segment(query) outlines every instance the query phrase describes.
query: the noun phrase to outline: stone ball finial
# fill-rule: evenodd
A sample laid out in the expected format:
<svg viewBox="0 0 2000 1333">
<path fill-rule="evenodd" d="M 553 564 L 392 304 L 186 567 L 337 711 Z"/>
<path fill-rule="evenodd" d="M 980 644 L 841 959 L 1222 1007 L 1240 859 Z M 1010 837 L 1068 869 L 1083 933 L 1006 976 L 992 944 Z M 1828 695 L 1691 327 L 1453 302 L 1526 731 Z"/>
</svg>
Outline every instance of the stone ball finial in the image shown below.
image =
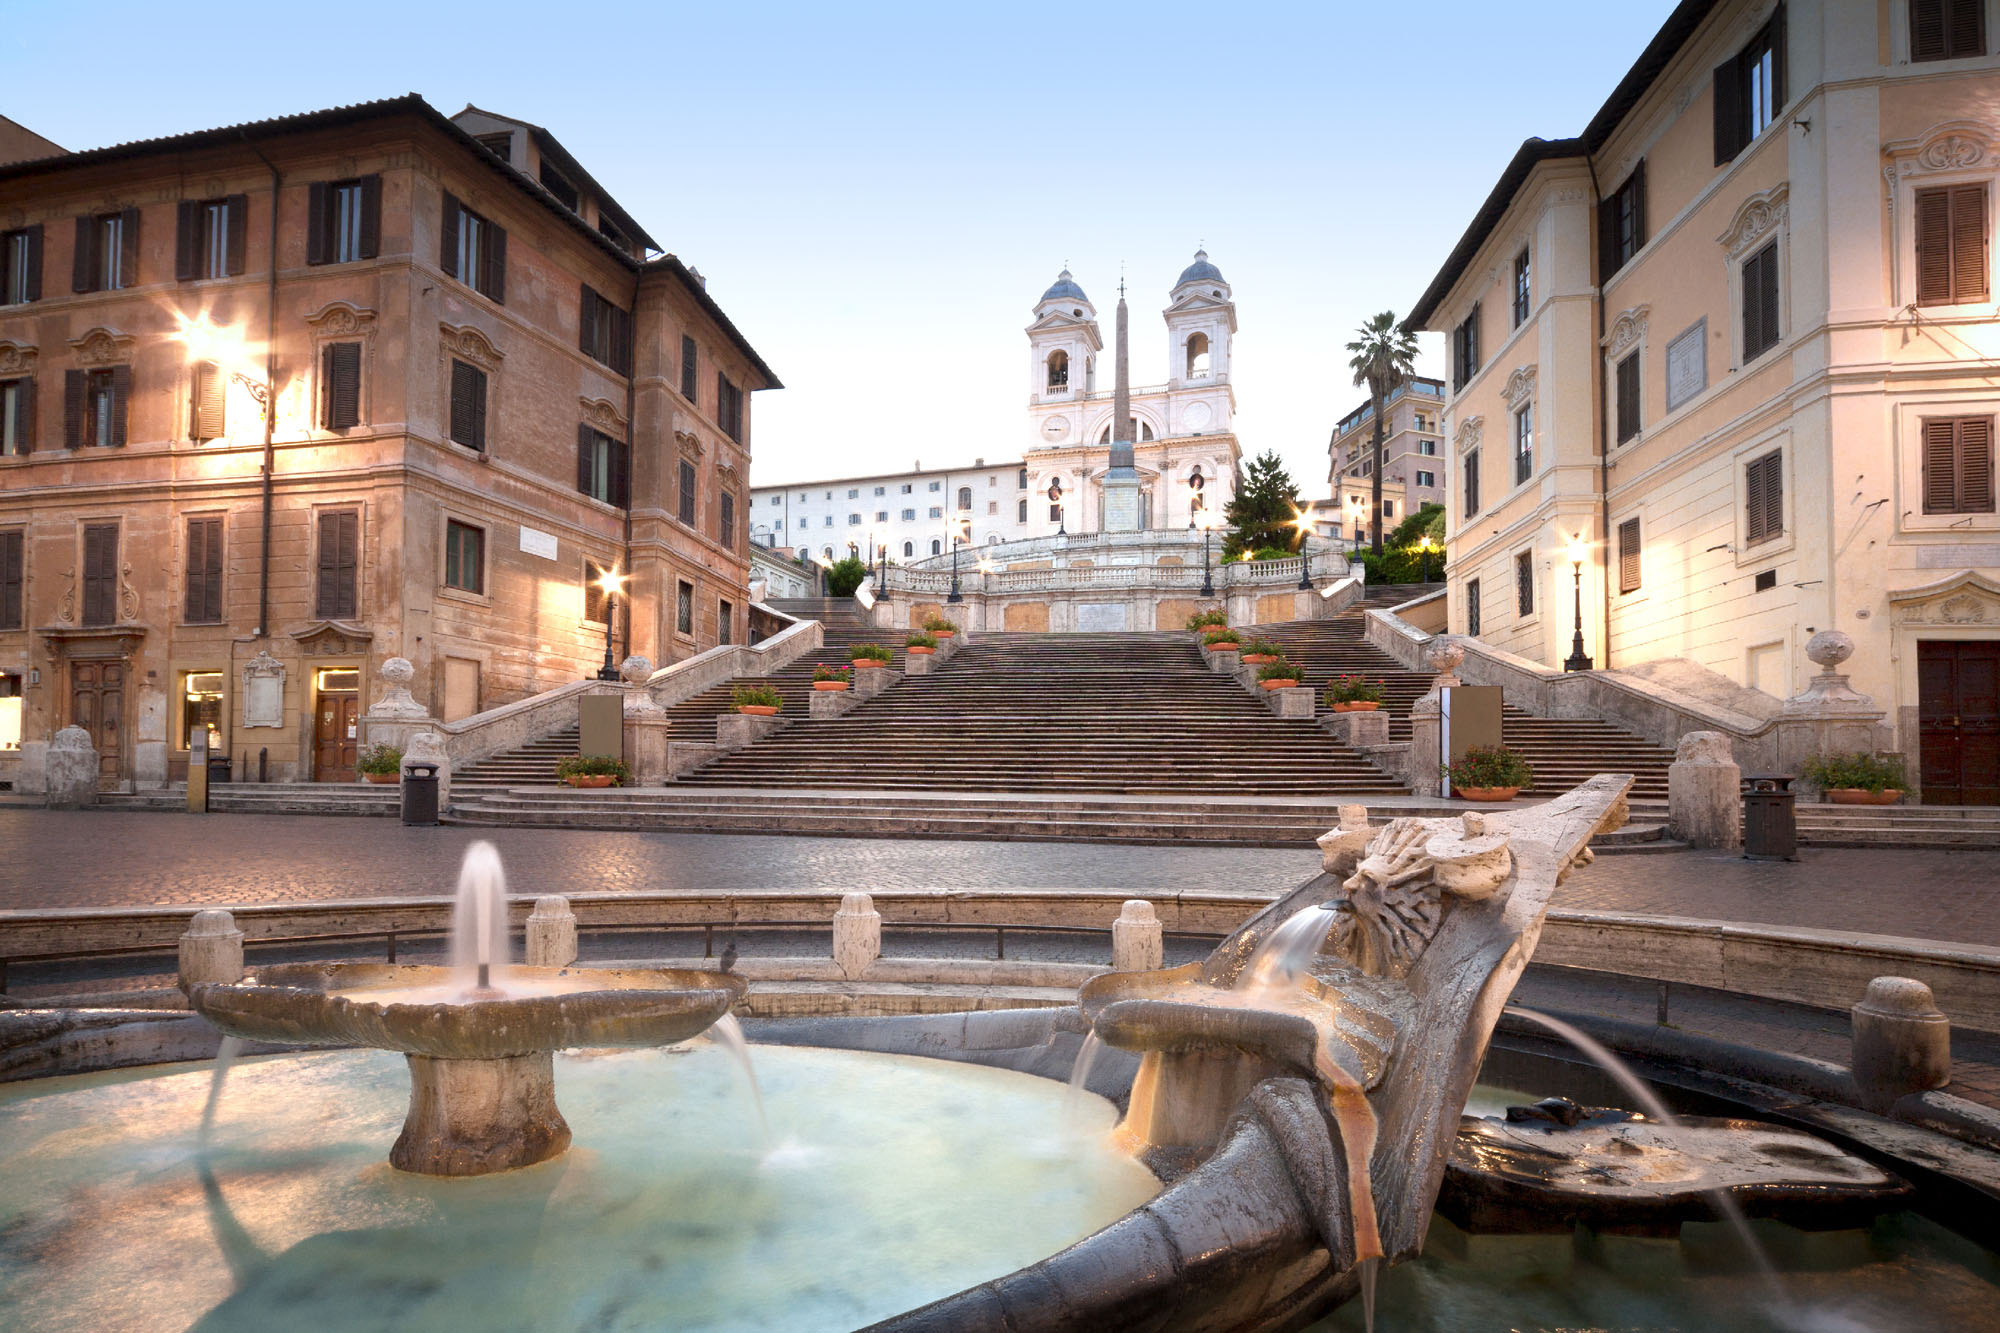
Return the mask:
<svg viewBox="0 0 2000 1333">
<path fill-rule="evenodd" d="M 1855 644 L 1850 635 L 1838 630 L 1823 630 L 1814 634 L 1808 641 L 1805 648 L 1806 656 L 1825 672 L 1832 673 L 1855 652 Z"/>
<path fill-rule="evenodd" d="M 1435 673 L 1446 674 L 1455 672 L 1464 660 L 1465 649 L 1454 640 L 1444 635 L 1433 639 L 1425 650 L 1425 659 Z"/>
<path fill-rule="evenodd" d="M 415 668 L 409 660 L 400 656 L 393 656 L 386 659 L 379 669 L 379 676 L 396 686 L 407 687 L 415 676 Z"/>
<path fill-rule="evenodd" d="M 627 656 L 621 664 L 619 670 L 621 679 L 631 685 L 643 685 L 653 672 L 652 660 L 642 655 Z"/>
</svg>

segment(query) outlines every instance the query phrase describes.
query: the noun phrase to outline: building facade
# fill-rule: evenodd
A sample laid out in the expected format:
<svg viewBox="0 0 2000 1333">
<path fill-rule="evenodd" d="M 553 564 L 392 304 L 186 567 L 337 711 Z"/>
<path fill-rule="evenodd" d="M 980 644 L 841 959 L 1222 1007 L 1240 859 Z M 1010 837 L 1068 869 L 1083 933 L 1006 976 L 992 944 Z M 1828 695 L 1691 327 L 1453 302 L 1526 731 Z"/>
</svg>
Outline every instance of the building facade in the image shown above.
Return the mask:
<svg viewBox="0 0 2000 1333">
<path fill-rule="evenodd" d="M 454 720 L 591 673 L 610 648 L 669 661 L 744 634 L 748 552 L 738 505 L 748 492 L 749 393 L 778 383 L 691 271 L 658 247 L 541 128 L 471 109 L 452 119 L 413 97 L 0 166 L 7 278 L 0 335 L 0 696 L 12 702 L 15 747 L 0 757 L 0 780 L 36 790 L 46 740 L 72 723 L 93 736 L 107 788 L 154 787 L 183 773 L 197 731 L 236 761 L 239 778 L 349 780 L 380 662 L 401 655 L 417 667 L 411 692 L 435 715 Z M 614 604 L 605 597 L 606 574 L 627 579 Z"/>
<path fill-rule="evenodd" d="M 1526 142 L 1411 315 L 1411 325 L 1447 333 L 1451 366 L 1445 425 L 1454 477 L 1449 530 L 1451 627 L 1552 667 L 1564 662 L 1573 638 L 1572 579 L 1582 579 L 1582 637 L 1597 666 L 1632 667 L 1677 657 L 1781 699 L 1799 693 L 1813 669 L 1802 649 L 1816 631 L 1843 630 L 1857 646 L 1844 670 L 1886 713 L 1927 801 L 2000 802 L 2000 524 L 1991 477 L 2000 329 L 1994 324 L 1993 232 L 2000 126 L 1994 115 L 1996 8 L 1985 0 L 1690 0 L 1680 6 L 1578 138 Z"/>
<path fill-rule="evenodd" d="M 1446 503 L 1450 470 L 1445 467 L 1442 430 L 1444 397 L 1443 381 L 1415 376 L 1392 390 L 1387 407 L 1383 447 L 1383 530 L 1385 534 L 1407 515 L 1407 508 Z M 1330 491 L 1340 502 L 1329 517 L 1334 527 L 1325 534 L 1335 541 L 1369 536 L 1366 498 L 1358 515 L 1346 501 L 1357 492 L 1351 483 L 1369 483 L 1374 471 L 1373 452 L 1374 414 L 1372 400 L 1365 400 L 1337 424 L 1328 442 Z M 1359 490 L 1370 493 L 1371 488 L 1365 484 Z"/>
<path fill-rule="evenodd" d="M 870 552 L 894 564 L 949 553 L 954 529 L 965 546 L 981 548 L 1065 532 L 1097 532 L 1104 526 L 1104 481 L 1110 468 L 1115 394 L 1094 307 L 1066 268 L 1038 301 L 1029 327 L 1028 445 L 1019 456 L 952 467 L 757 487 L 752 493 L 752 539 L 770 546 L 793 546 L 830 560 Z M 1165 383 L 1131 389 L 1128 423 L 1138 478 L 1141 529 L 1184 528 L 1203 510 L 1219 513 L 1233 495 L 1240 450 L 1233 426 L 1235 401 L 1229 362 L 1237 323 L 1231 289 L 1203 251 L 1177 278 L 1162 313 L 1169 376 Z"/>
</svg>

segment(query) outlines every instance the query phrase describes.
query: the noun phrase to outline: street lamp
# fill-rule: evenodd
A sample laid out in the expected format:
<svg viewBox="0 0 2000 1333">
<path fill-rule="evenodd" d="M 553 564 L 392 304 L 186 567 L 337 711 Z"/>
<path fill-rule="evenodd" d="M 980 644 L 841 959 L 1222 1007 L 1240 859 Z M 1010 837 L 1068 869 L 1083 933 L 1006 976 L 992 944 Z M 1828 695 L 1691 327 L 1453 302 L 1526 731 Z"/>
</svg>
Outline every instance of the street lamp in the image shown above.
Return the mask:
<svg viewBox="0 0 2000 1333">
<path fill-rule="evenodd" d="M 1212 515 L 1203 509 L 1200 524 L 1203 537 L 1203 582 L 1200 592 L 1202 597 L 1213 597 L 1215 593 L 1211 575 L 1210 554 L 1211 535 L 1214 527 L 1214 520 Z"/>
<path fill-rule="evenodd" d="M 969 539 L 970 517 L 955 517 L 951 522 L 952 560 L 952 577 L 951 586 L 946 601 L 952 603 L 962 602 L 958 558 L 958 550 L 962 539 Z"/>
<path fill-rule="evenodd" d="M 619 672 L 613 660 L 613 627 L 615 620 L 616 599 L 621 586 L 628 576 L 619 574 L 615 569 L 609 569 L 600 576 L 599 585 L 606 595 L 605 638 L 605 647 L 603 664 L 595 675 L 599 681 L 616 682 L 619 678 Z"/>
<path fill-rule="evenodd" d="M 1308 515 L 1294 507 L 1294 516 L 1290 523 L 1298 532 L 1298 546 L 1301 559 L 1301 579 L 1298 585 L 1299 590 L 1310 591 L 1313 587 L 1310 574 L 1308 543 L 1311 527 L 1311 520 Z"/>
<path fill-rule="evenodd" d="M 1584 541 L 1580 532 L 1570 538 L 1568 545 L 1568 553 L 1572 561 L 1575 593 L 1575 630 L 1571 655 L 1564 663 L 1564 671 L 1569 672 L 1590 671 L 1593 666 L 1592 658 L 1585 653 L 1581 614 L 1581 569 L 1590 544 Z"/>
<path fill-rule="evenodd" d="M 1429 580 L 1429 559 L 1432 552 L 1438 548 L 1427 532 L 1419 543 L 1421 566 L 1421 581 L 1427 584 Z"/>
</svg>

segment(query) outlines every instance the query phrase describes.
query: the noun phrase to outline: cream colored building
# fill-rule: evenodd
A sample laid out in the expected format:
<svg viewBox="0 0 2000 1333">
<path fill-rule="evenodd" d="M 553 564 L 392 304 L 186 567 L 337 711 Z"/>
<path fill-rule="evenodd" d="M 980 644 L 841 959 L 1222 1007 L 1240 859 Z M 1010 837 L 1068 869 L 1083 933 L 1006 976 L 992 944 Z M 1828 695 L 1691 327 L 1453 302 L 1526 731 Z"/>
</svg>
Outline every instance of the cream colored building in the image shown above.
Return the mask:
<svg viewBox="0 0 2000 1333">
<path fill-rule="evenodd" d="M 1386 536 L 1413 508 L 1446 502 L 1449 477 L 1442 436 L 1443 381 L 1414 376 L 1392 391 L 1386 408 L 1383 449 L 1383 531 Z M 1322 533 L 1336 540 L 1353 540 L 1355 520 L 1360 520 L 1360 536 L 1368 537 L 1367 507 L 1372 499 L 1374 409 L 1372 400 L 1366 399 L 1338 422 L 1328 442 L 1330 491 L 1341 500 L 1333 531 Z M 1362 495 L 1359 515 L 1348 502 L 1359 482 Z"/>
<path fill-rule="evenodd" d="M 1573 631 L 1571 539 L 1583 539 L 1583 641 L 1596 666 L 1628 668 L 1677 657 L 1776 697 L 1798 694 L 1813 670 L 1801 650 L 1816 630 L 1845 630 L 1858 647 L 1845 669 L 1887 716 L 1930 801 L 2000 802 L 2000 525 L 1992 479 L 1992 425 L 2000 393 L 1991 245 L 2000 136 L 1994 44 L 2000 9 L 1988 0 L 1735 0 L 1681 4 L 1578 138 L 1526 141 L 1411 314 L 1410 326 L 1448 334 L 1450 628 L 1551 667 L 1569 655 Z"/>
</svg>

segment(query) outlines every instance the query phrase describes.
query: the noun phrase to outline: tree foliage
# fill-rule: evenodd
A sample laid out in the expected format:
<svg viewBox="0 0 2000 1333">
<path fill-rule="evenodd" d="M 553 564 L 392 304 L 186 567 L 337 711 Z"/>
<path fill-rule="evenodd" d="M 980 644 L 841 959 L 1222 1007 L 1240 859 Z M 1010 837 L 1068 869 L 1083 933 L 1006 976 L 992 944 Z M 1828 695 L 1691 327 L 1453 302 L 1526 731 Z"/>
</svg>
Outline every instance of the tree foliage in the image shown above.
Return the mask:
<svg viewBox="0 0 2000 1333">
<path fill-rule="evenodd" d="M 1230 526 L 1224 542 L 1224 556 L 1237 556 L 1264 548 L 1289 549 L 1297 545 L 1301 534 L 1294 521 L 1299 512 L 1299 490 L 1274 450 L 1267 450 L 1249 463 L 1242 481 L 1224 513 Z"/>
<path fill-rule="evenodd" d="M 826 570 L 828 594 L 835 598 L 851 596 L 868 575 L 869 569 L 857 555 L 850 555 L 832 563 Z"/>
<path fill-rule="evenodd" d="M 1347 344 L 1354 385 L 1369 389 L 1373 411 L 1371 451 L 1372 465 L 1371 509 L 1372 550 L 1379 555 L 1384 548 L 1381 526 L 1381 481 L 1384 467 L 1383 448 L 1387 408 L 1391 392 L 1413 375 L 1417 346 L 1414 333 L 1398 323 L 1392 311 L 1384 311 L 1360 325 L 1355 339 Z"/>
</svg>

